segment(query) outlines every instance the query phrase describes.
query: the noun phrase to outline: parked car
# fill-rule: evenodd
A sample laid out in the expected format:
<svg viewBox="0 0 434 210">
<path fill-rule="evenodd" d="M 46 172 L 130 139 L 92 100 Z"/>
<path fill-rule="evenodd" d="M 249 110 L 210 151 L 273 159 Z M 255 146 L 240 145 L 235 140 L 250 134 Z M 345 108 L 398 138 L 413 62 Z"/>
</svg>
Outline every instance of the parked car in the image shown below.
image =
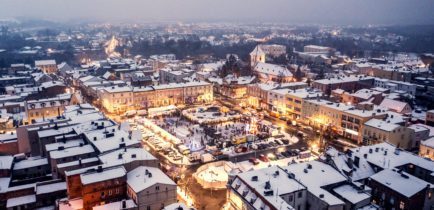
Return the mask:
<svg viewBox="0 0 434 210">
<path fill-rule="evenodd" d="M 259 154 L 259 159 L 264 162 L 269 162 L 269 160 L 265 155 L 261 154 L 260 156 Z"/>
<path fill-rule="evenodd" d="M 273 154 L 268 154 L 267 157 L 269 160 L 273 161 L 277 160 L 277 157 Z"/>
<path fill-rule="evenodd" d="M 289 140 L 285 139 L 280 140 L 285 144 L 288 145 L 289 144 Z"/>
<path fill-rule="evenodd" d="M 309 126 L 304 126 L 303 128 L 304 130 L 312 132 L 313 130 L 313 128 Z"/>
<path fill-rule="evenodd" d="M 275 142 L 279 145 L 283 145 L 283 143 L 280 139 L 276 139 Z"/>
<path fill-rule="evenodd" d="M 254 165 L 258 165 L 259 163 L 259 161 L 255 158 L 249 158 L 249 162 L 250 162 Z"/>
</svg>

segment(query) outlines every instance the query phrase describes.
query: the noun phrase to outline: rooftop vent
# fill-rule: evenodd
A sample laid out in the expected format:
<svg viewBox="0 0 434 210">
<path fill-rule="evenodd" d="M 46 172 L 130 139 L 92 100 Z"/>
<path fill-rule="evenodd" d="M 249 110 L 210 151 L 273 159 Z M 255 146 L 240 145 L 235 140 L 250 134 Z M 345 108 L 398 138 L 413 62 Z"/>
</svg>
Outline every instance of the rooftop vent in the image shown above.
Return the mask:
<svg viewBox="0 0 434 210">
<path fill-rule="evenodd" d="M 136 154 L 131 154 L 131 158 L 136 158 Z"/>
<path fill-rule="evenodd" d="M 152 173 L 149 173 L 148 176 L 150 179 L 152 177 Z"/>
<path fill-rule="evenodd" d="M 148 169 L 145 169 L 145 175 L 148 175 L 149 173 Z"/>
<path fill-rule="evenodd" d="M 265 189 L 270 189 L 271 187 L 271 185 L 269 181 L 266 181 L 265 184 Z"/>
<path fill-rule="evenodd" d="M 120 154 L 122 153 L 118 154 L 118 159 L 122 159 L 122 154 Z"/>
<path fill-rule="evenodd" d="M 102 166 L 100 164 L 97 169 L 98 174 L 99 173 L 103 171 Z"/>
<path fill-rule="evenodd" d="M 273 196 L 273 190 L 267 190 L 269 191 L 264 191 L 264 195 L 267 196 Z"/>
<path fill-rule="evenodd" d="M 251 179 L 251 181 L 258 181 L 258 176 L 253 176 Z"/>
<path fill-rule="evenodd" d="M 320 194 L 319 197 L 320 198 L 324 198 L 324 194 Z"/>
</svg>

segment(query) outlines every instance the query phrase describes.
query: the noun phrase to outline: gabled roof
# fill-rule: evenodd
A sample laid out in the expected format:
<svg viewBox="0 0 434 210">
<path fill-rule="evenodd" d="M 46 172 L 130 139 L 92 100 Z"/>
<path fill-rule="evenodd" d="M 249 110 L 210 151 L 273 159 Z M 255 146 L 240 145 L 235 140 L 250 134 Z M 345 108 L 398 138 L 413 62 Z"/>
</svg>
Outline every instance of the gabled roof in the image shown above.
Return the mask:
<svg viewBox="0 0 434 210">
<path fill-rule="evenodd" d="M 265 55 L 265 53 L 261 48 L 259 44 L 258 46 L 256 46 L 252 52 L 251 51 L 250 55 Z"/>
<path fill-rule="evenodd" d="M 394 111 L 399 112 L 401 113 L 403 110 L 408 104 L 405 102 L 395 100 L 386 98 L 381 102 L 380 106 L 382 106 Z"/>
</svg>

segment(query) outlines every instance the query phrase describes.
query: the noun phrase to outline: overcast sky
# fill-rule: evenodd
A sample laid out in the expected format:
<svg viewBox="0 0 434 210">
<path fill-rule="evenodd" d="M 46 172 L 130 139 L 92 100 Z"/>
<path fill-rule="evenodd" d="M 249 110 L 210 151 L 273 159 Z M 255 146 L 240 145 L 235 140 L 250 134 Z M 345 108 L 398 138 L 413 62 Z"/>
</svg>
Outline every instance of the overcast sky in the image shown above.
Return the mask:
<svg viewBox="0 0 434 210">
<path fill-rule="evenodd" d="M 0 0 L 0 18 L 17 17 L 21 16 L 30 17 L 38 17 L 43 19 L 59 21 L 67 21 L 73 19 L 81 19 L 105 21 L 122 20 L 130 20 L 136 22 L 159 20 L 182 21 L 261 21 L 265 22 L 274 21 L 293 23 L 360 24 L 434 24 L 434 0 L 152 0 L 30 0 Z"/>
</svg>

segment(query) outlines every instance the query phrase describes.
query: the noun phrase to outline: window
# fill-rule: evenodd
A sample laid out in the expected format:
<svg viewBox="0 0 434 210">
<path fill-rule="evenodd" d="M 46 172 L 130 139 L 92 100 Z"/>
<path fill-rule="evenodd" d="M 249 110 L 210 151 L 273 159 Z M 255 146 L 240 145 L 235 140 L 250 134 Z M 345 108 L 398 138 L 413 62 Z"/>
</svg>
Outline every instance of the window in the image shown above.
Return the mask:
<svg viewBox="0 0 434 210">
<path fill-rule="evenodd" d="M 402 201 L 400 201 L 400 209 L 404 209 L 405 207 L 405 203 Z"/>
<path fill-rule="evenodd" d="M 156 186 L 155 190 L 156 189 L 157 192 L 159 190 L 159 186 Z"/>
<path fill-rule="evenodd" d="M 299 192 L 298 194 L 298 198 L 301 198 L 302 196 L 302 192 Z"/>
<path fill-rule="evenodd" d="M 103 192 L 101 192 L 101 197 L 104 197 L 105 195 L 105 193 Z"/>
<path fill-rule="evenodd" d="M 147 210 L 151 210 L 150 206 L 147 206 Z"/>
<path fill-rule="evenodd" d="M 342 120 L 347 120 L 347 116 L 346 115 L 342 115 Z"/>
<path fill-rule="evenodd" d="M 115 190 L 115 194 L 119 194 L 119 189 L 117 187 Z"/>
<path fill-rule="evenodd" d="M 293 196 L 291 194 L 288 198 L 288 202 L 292 202 L 293 200 Z"/>
</svg>

